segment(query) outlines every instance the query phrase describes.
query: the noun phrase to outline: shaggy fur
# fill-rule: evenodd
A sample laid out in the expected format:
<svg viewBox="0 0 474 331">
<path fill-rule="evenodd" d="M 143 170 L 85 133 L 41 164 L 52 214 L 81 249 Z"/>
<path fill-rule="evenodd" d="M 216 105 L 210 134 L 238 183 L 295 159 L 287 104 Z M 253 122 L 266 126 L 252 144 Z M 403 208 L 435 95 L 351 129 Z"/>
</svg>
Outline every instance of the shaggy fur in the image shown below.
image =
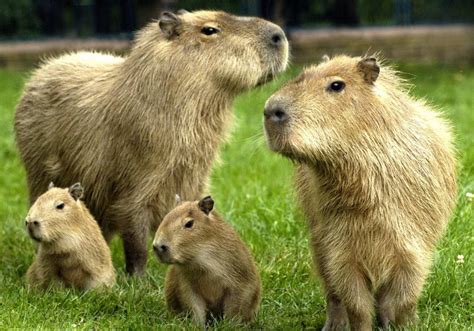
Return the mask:
<svg viewBox="0 0 474 331">
<path fill-rule="evenodd" d="M 198 202 L 183 202 L 174 209 L 165 217 L 156 234 L 153 245 L 155 251 L 162 262 L 173 264 L 168 270 L 165 283 L 165 292 L 168 308 L 176 313 L 185 312 L 192 312 L 197 323 L 204 325 L 208 316 L 219 317 L 237 318 L 247 323 L 254 319 L 260 303 L 261 283 L 254 261 L 249 251 L 236 232 L 216 214 L 211 211 L 213 207 L 213 201 L 208 197 Z"/>
<path fill-rule="evenodd" d="M 146 266 L 146 242 L 149 231 L 155 232 L 163 217 L 173 206 L 175 193 L 190 200 L 198 198 L 207 184 L 209 173 L 232 118 L 231 105 L 236 94 L 265 82 L 286 67 L 288 56 L 288 44 L 283 32 L 278 26 L 258 18 L 237 17 L 221 12 L 200 11 L 177 15 L 164 13 L 160 21 L 152 23 L 139 32 L 130 56 L 124 58 L 104 54 L 80 52 L 50 60 L 39 68 L 28 83 L 16 111 L 15 126 L 17 144 L 26 169 L 31 203 L 43 192 L 50 180 L 64 187 L 78 181 L 91 188 L 85 195 L 85 201 L 100 225 L 108 242 L 114 232 L 119 232 L 123 240 L 128 272 L 141 274 Z M 218 33 L 207 35 L 202 31 L 210 27 L 218 28 Z"/>
<path fill-rule="evenodd" d="M 77 184 L 68 189 L 51 188 L 37 199 L 29 211 L 26 221 L 26 226 L 30 237 L 38 243 L 38 248 L 36 258 L 27 273 L 27 280 L 30 287 L 45 289 L 50 286 L 56 286 L 73 287 L 85 290 L 93 288 L 110 287 L 115 284 L 115 271 L 113 267 L 109 248 L 106 243 L 96 222 L 83 203 L 79 200 L 82 194 L 82 187 Z"/>
<path fill-rule="evenodd" d="M 449 220 L 456 198 L 455 161 L 450 125 L 423 101 L 409 96 L 403 83 L 393 70 L 377 63 L 375 58 L 354 58 L 339 56 L 318 65 L 305 69 L 297 78 L 289 82 L 267 101 L 265 109 L 265 129 L 270 148 L 296 161 L 296 185 L 301 203 L 308 220 L 314 261 L 326 289 L 328 315 L 324 330 L 339 330 L 349 323 L 352 330 L 371 330 L 374 304 L 379 322 L 385 328 L 391 323 L 402 325 L 416 320 L 416 305 L 430 268 L 432 253 Z M 335 91 L 342 81 L 346 88 Z"/>
</svg>

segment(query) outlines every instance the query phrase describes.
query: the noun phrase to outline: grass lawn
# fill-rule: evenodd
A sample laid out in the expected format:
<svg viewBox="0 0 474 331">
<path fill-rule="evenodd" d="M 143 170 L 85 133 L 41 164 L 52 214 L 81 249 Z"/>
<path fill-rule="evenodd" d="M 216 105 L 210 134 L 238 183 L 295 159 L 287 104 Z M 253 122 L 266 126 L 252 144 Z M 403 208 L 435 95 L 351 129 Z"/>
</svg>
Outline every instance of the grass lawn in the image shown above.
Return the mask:
<svg viewBox="0 0 474 331">
<path fill-rule="evenodd" d="M 266 148 L 262 132 L 262 111 L 265 100 L 285 80 L 298 71 L 291 70 L 278 80 L 239 97 L 235 103 L 237 122 L 232 139 L 222 149 L 222 163 L 214 169 L 212 179 L 212 192 L 217 208 L 234 226 L 250 247 L 260 268 L 264 291 L 259 317 L 252 328 L 281 329 L 322 328 L 325 318 L 325 304 L 319 283 L 312 272 L 305 221 L 296 206 L 292 185 L 292 166 L 290 162 L 272 153 Z M 124 263 L 120 240 L 116 239 L 112 242 L 113 260 L 118 272 L 118 283 L 111 293 L 81 293 L 72 290 L 31 293 L 25 287 L 24 275 L 33 258 L 35 248 L 23 229 L 23 221 L 27 211 L 27 196 L 24 172 L 15 148 L 12 125 L 14 108 L 29 72 L 0 71 L 0 329 L 15 328 L 79 329 L 130 328 L 137 329 L 166 328 L 181 329 L 193 327 L 190 319 L 174 317 L 166 311 L 163 294 L 164 266 L 160 265 L 151 253 L 146 276 L 140 279 L 129 279 L 124 273 Z M 442 108 L 454 124 L 459 152 L 459 195 L 458 204 L 445 237 L 440 243 L 434 258 L 435 263 L 419 304 L 420 330 L 461 330 L 474 328 L 474 274 L 473 270 L 474 236 L 473 228 L 474 202 L 467 199 L 466 192 L 474 192 L 474 68 L 404 65 L 399 69 L 411 73 L 406 75 L 415 85 L 413 94 L 425 97 Z M 240 326 L 223 320 L 214 326 L 225 329 L 234 329 Z M 464 264 L 455 262 L 459 254 L 464 255 Z"/>
</svg>

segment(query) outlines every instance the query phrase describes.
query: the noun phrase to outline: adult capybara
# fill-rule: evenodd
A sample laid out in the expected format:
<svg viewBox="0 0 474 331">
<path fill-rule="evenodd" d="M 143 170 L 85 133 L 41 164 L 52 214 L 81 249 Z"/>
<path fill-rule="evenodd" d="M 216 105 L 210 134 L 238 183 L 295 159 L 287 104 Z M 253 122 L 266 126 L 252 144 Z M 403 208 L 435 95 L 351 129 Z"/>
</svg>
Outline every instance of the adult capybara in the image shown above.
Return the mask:
<svg viewBox="0 0 474 331">
<path fill-rule="evenodd" d="M 450 127 L 427 103 L 409 96 L 403 82 L 391 68 L 380 64 L 374 57 L 358 58 L 338 56 L 319 65 L 308 68 L 271 97 L 265 105 L 265 129 L 270 148 L 296 161 L 296 187 L 309 224 L 314 261 L 325 287 L 327 299 L 327 320 L 323 330 L 343 329 L 349 321 L 352 330 L 371 330 L 373 307 L 377 306 L 377 317 L 383 327 L 393 324 L 400 325 L 416 320 L 416 305 L 431 264 L 431 256 L 436 243 L 443 233 L 453 208 L 456 195 L 455 160 Z"/>
<path fill-rule="evenodd" d="M 261 282 L 253 259 L 249 251 L 238 235 L 229 224 L 213 211 L 214 201 L 208 196 L 199 201 L 181 203 L 167 215 L 157 230 L 153 244 L 155 252 L 163 263 L 173 264 L 168 269 L 165 284 L 165 294 L 168 307 L 176 313 L 185 312 L 192 312 L 197 323 L 204 326 L 208 316 L 235 318 L 248 323 L 253 320 L 258 310 L 261 294 Z"/>
<path fill-rule="evenodd" d="M 148 232 L 154 233 L 165 214 L 174 206 L 174 197 L 176 193 L 189 200 L 197 199 L 206 186 L 213 161 L 217 156 L 219 146 L 224 140 L 232 118 L 231 105 L 236 95 L 268 80 L 286 67 L 288 56 L 288 44 L 284 33 L 278 26 L 258 18 L 234 16 L 223 12 L 199 11 L 193 13 L 182 12 L 178 15 L 167 12 L 163 13 L 159 21 L 150 24 L 138 33 L 135 43 L 129 56 L 119 57 L 97 53 L 80 52 L 49 60 L 36 71 L 26 86 L 15 116 L 16 140 L 26 169 L 31 203 L 41 194 L 50 180 L 64 187 L 78 180 L 91 189 L 85 195 L 85 202 L 99 223 L 107 241 L 115 231 L 120 233 L 124 243 L 127 272 L 141 274 L 146 266 Z"/>
<path fill-rule="evenodd" d="M 93 288 L 112 287 L 115 282 L 115 272 L 112 262 L 109 248 L 101 233 L 99 226 L 80 199 L 83 193 L 82 187 L 78 182 L 68 189 L 56 188 L 51 184 L 47 192 L 41 195 L 29 210 L 25 223 L 30 237 L 38 243 L 38 250 L 34 261 L 27 273 L 27 280 L 30 287 L 44 289 L 48 287 L 57 285 L 67 287 L 73 287 L 85 290 Z"/>
</svg>

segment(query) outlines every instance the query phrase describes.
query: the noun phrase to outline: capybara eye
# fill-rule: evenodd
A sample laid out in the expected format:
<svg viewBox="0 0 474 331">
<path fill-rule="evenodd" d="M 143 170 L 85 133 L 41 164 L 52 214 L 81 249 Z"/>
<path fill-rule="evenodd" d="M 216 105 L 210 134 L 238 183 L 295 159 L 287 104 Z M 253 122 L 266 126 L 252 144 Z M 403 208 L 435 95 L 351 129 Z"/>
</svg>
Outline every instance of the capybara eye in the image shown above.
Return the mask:
<svg viewBox="0 0 474 331">
<path fill-rule="evenodd" d="M 186 227 L 184 228 L 192 228 L 193 226 L 194 221 L 192 220 L 190 220 L 186 222 L 184 226 Z"/>
<path fill-rule="evenodd" d="M 339 92 L 343 90 L 345 86 L 345 83 L 342 81 L 335 81 L 330 84 L 329 89 L 330 91 Z"/>
<path fill-rule="evenodd" d="M 64 208 L 65 204 L 64 203 L 60 203 L 56 205 L 56 209 L 62 210 Z"/>
<path fill-rule="evenodd" d="M 201 33 L 202 33 L 209 36 L 210 35 L 220 32 L 219 31 L 217 28 L 209 27 L 204 27 L 201 29 Z"/>
</svg>

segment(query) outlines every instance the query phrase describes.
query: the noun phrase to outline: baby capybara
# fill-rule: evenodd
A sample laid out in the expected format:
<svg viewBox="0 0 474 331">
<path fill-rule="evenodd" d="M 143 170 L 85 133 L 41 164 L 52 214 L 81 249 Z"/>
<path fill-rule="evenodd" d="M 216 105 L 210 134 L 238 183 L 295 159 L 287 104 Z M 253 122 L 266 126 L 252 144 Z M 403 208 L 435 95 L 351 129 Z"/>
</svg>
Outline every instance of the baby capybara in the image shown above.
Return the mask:
<svg viewBox="0 0 474 331">
<path fill-rule="evenodd" d="M 210 11 L 180 12 L 176 14 L 164 12 L 158 20 L 151 23 L 139 31 L 130 54 L 124 57 L 94 52 L 78 52 L 50 59 L 40 66 L 26 85 L 15 115 L 16 140 L 27 174 L 30 202 L 34 202 L 51 180 L 62 186 L 69 186 L 79 177 L 84 186 L 94 189 L 85 193 L 84 201 L 98 222 L 107 241 L 117 232 L 123 240 L 127 271 L 132 274 L 143 274 L 147 259 L 147 237 L 155 232 L 164 216 L 173 208 L 176 192 L 188 200 L 198 199 L 206 188 L 212 163 L 218 156 L 219 145 L 226 139 L 232 120 L 232 102 L 238 94 L 270 80 L 286 67 L 288 58 L 288 42 L 282 29 L 273 23 L 254 17 L 241 17 L 222 12 Z"/>
<path fill-rule="evenodd" d="M 352 330 L 371 330 L 374 306 L 380 324 L 386 328 L 389 324 L 402 325 L 416 320 L 416 305 L 430 268 L 432 253 L 449 220 L 456 198 L 455 160 L 450 125 L 426 103 L 409 95 L 403 82 L 390 67 L 382 65 L 374 57 L 356 58 L 338 56 L 319 65 L 307 68 L 297 77 L 286 84 L 267 101 L 264 112 L 266 136 L 271 149 L 296 161 L 296 185 L 299 197 L 309 224 L 314 262 L 325 287 L 327 302 L 327 318 L 324 330 L 338 330 L 349 325 Z"/>
<path fill-rule="evenodd" d="M 115 282 L 115 272 L 112 262 L 109 248 L 106 243 L 96 222 L 80 199 L 83 193 L 82 186 L 78 183 L 68 188 L 57 188 L 50 184 L 49 190 L 38 198 L 30 209 L 26 218 L 26 226 L 30 237 L 38 243 L 38 250 L 34 261 L 27 273 L 27 280 L 30 287 L 44 289 L 50 286 L 71 287 L 85 290 L 94 288 L 109 287 L 113 286 Z"/>
<path fill-rule="evenodd" d="M 154 251 L 163 263 L 171 264 L 168 270 L 165 283 L 165 289 L 166 301 L 169 309 L 176 313 L 185 312 L 191 312 L 196 322 L 202 325 L 206 323 L 208 316 L 235 318 L 245 322 L 252 321 L 257 313 L 260 301 L 261 284 L 254 260 L 246 246 L 232 227 L 213 211 L 214 201 L 208 196 L 199 201 L 181 203 L 166 216 L 157 230 L 153 244 Z"/>
</svg>

